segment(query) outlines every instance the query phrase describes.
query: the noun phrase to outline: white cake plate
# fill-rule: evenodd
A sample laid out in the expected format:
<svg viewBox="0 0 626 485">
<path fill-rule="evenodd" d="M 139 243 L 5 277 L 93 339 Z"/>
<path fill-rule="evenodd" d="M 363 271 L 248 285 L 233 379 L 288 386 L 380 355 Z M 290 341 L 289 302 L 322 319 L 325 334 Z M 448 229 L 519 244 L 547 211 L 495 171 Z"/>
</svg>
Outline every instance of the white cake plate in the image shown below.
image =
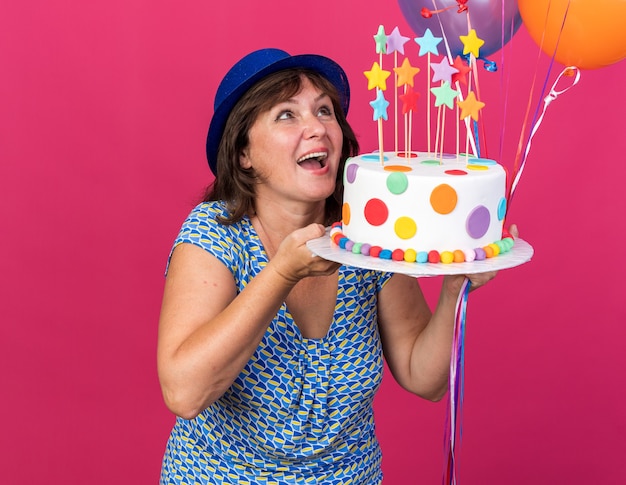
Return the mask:
<svg viewBox="0 0 626 485">
<path fill-rule="evenodd" d="M 516 238 L 514 247 L 507 253 L 480 261 L 457 263 L 413 263 L 388 260 L 352 253 L 340 248 L 331 242 L 327 232 L 325 236 L 308 241 L 307 246 L 313 253 L 325 259 L 346 265 L 367 269 L 404 274 L 417 277 L 463 274 L 474 274 L 511 268 L 529 262 L 534 252 L 531 245 L 522 239 Z"/>
</svg>

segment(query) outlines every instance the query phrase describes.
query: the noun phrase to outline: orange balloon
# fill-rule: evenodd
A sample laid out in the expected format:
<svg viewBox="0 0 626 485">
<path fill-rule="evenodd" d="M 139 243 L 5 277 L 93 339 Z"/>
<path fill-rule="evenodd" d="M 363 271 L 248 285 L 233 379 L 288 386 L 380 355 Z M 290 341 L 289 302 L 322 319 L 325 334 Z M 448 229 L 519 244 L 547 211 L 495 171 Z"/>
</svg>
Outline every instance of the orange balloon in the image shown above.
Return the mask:
<svg viewBox="0 0 626 485">
<path fill-rule="evenodd" d="M 547 54 L 566 66 L 575 66 L 581 69 L 596 69 L 616 63 L 626 57 L 626 0 L 518 0 L 518 5 L 522 20 L 532 38 L 542 49 Z"/>
</svg>

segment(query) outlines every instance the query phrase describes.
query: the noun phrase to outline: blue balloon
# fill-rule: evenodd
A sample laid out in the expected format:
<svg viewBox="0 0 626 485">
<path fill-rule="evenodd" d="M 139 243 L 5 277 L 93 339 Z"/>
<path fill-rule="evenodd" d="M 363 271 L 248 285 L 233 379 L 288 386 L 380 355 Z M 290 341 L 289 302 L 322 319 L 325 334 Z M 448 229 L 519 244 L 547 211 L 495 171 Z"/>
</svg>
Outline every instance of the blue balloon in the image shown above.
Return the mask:
<svg viewBox="0 0 626 485">
<path fill-rule="evenodd" d="M 458 55 L 463 55 L 463 45 L 458 36 L 468 35 L 468 12 L 470 17 L 471 25 L 479 38 L 485 41 L 479 52 L 480 58 L 484 58 L 500 50 L 505 44 L 509 42 L 521 25 L 522 21 L 516 0 L 468 0 L 464 2 L 469 11 L 458 13 L 459 8 L 451 0 L 445 2 L 437 1 L 435 7 L 432 0 L 397 0 L 405 18 L 414 32 L 420 38 L 429 27 L 435 37 L 447 37 L 453 59 Z M 439 13 L 433 13 L 432 18 L 424 18 L 421 13 L 424 7 L 432 11 L 443 9 L 452 5 L 454 7 Z M 442 49 L 444 44 L 440 44 L 440 55 L 445 53 Z"/>
</svg>

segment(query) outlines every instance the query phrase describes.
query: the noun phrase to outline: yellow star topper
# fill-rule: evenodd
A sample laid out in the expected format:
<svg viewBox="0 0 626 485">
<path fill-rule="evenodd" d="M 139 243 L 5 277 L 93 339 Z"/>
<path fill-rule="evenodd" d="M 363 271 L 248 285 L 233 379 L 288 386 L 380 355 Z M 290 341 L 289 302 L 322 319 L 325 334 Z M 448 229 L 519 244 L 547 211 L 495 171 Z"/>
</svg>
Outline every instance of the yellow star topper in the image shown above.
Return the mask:
<svg viewBox="0 0 626 485">
<path fill-rule="evenodd" d="M 363 71 L 368 80 L 368 90 L 371 90 L 375 88 L 378 88 L 382 90 L 386 90 L 386 79 L 390 76 L 391 72 L 383 70 L 378 63 L 375 61 L 370 71 Z"/>
<path fill-rule="evenodd" d="M 464 46 L 463 52 L 464 56 L 470 53 L 476 58 L 479 58 L 479 50 L 482 45 L 484 45 L 485 41 L 477 37 L 475 29 L 471 29 L 467 36 L 459 36 L 460 39 Z"/>
<path fill-rule="evenodd" d="M 398 76 L 398 83 L 397 81 L 398 88 L 407 84 L 413 87 L 414 85 L 414 79 L 415 75 L 419 73 L 420 69 L 411 65 L 410 61 L 405 57 L 401 66 L 393 68 L 395 72 Z"/>
<path fill-rule="evenodd" d="M 479 112 L 485 105 L 485 103 L 477 100 L 474 92 L 470 91 L 464 101 L 457 101 L 457 105 L 461 108 L 461 112 L 460 119 L 463 120 L 469 116 L 471 116 L 473 120 L 478 121 L 479 116 Z"/>
</svg>

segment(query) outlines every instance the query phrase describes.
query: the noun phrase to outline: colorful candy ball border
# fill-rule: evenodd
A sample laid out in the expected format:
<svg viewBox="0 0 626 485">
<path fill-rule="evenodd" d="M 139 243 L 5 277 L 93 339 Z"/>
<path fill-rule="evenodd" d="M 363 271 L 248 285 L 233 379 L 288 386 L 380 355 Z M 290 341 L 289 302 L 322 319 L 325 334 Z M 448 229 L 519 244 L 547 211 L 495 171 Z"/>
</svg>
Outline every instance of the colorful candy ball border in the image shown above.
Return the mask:
<svg viewBox="0 0 626 485">
<path fill-rule="evenodd" d="M 507 231 L 503 229 L 503 238 L 487 245 L 469 250 L 439 251 L 435 250 L 425 251 L 416 251 L 412 249 L 387 249 L 366 243 L 354 242 L 344 235 L 342 231 L 342 222 L 336 222 L 331 226 L 329 237 L 334 244 L 344 250 L 356 254 L 388 260 L 421 263 L 440 263 L 447 264 L 480 261 L 510 252 L 514 245 L 514 239 Z"/>
</svg>

